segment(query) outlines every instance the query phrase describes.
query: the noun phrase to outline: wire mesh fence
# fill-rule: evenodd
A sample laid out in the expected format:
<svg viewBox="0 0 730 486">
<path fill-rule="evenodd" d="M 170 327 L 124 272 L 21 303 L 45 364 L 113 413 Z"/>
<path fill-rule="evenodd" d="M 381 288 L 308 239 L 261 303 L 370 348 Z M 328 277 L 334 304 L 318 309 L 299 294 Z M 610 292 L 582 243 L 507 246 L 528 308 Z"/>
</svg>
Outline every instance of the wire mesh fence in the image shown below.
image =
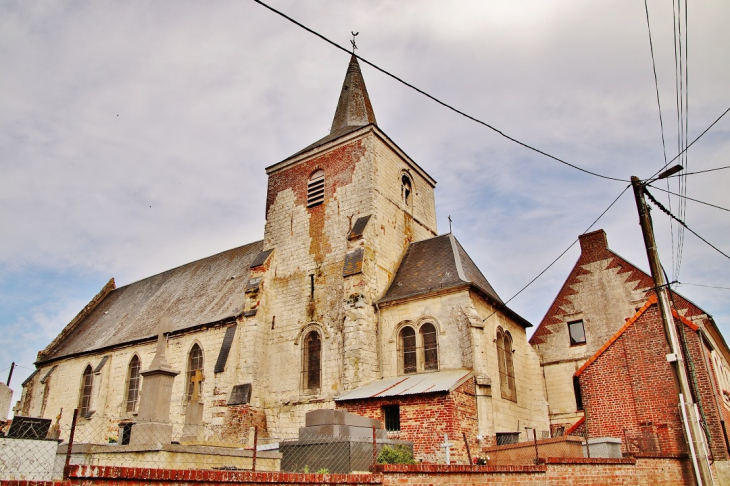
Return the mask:
<svg viewBox="0 0 730 486">
<path fill-rule="evenodd" d="M 414 464 L 509 465 L 534 464 L 547 457 L 612 457 L 649 450 L 661 450 L 662 438 L 626 434 L 626 438 L 592 438 L 579 431 L 568 436 L 532 429 L 486 437 L 464 432 L 443 433 L 426 427 L 415 430 L 386 430 L 381 428 L 329 426 L 318 428 L 305 427 L 290 433 L 274 433 L 263 427 L 235 427 L 207 423 L 163 422 L 127 420 L 95 414 L 89 417 L 77 417 L 72 423 L 18 416 L 0 437 L 0 479 L 42 480 L 61 479 L 68 465 L 133 467 L 161 469 L 202 469 L 244 471 L 275 471 L 322 474 L 369 472 L 378 463 Z"/>
</svg>

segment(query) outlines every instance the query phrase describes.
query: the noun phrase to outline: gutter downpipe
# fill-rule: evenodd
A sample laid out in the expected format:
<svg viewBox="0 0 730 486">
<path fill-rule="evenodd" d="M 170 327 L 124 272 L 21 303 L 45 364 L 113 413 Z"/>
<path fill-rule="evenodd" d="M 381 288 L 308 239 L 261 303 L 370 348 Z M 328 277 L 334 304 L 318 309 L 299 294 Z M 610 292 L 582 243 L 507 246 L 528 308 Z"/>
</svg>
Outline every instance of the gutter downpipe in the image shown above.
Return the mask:
<svg viewBox="0 0 730 486">
<path fill-rule="evenodd" d="M 383 379 L 384 374 L 383 373 L 382 350 L 381 317 L 381 312 L 378 304 L 376 301 L 375 306 L 377 314 L 376 329 L 377 350 L 379 373 L 380 379 Z"/>
<path fill-rule="evenodd" d="M 697 479 L 701 478 L 697 457 L 694 447 L 692 445 L 692 437 L 689 425 L 689 420 L 687 416 L 686 408 L 686 404 L 682 393 L 679 393 L 680 407 L 682 414 L 683 419 L 683 423 L 687 437 L 689 438 L 688 442 L 690 443 L 691 457 L 694 471 Z M 697 482 L 699 482 L 701 486 L 701 480 Z"/>
</svg>

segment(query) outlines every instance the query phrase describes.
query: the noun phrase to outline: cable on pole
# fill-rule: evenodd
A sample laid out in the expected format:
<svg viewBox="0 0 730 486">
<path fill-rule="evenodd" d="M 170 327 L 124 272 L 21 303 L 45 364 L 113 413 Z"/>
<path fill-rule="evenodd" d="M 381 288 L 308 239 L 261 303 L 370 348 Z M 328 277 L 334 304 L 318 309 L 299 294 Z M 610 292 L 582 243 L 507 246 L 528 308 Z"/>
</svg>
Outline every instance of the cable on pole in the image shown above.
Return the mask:
<svg viewBox="0 0 730 486">
<path fill-rule="evenodd" d="M 661 210 L 676 221 L 685 228 L 705 243 L 730 260 L 730 256 L 725 253 L 713 245 L 686 225 L 685 223 L 670 212 L 660 203 L 644 188 L 644 192 L 651 201 Z"/>
<path fill-rule="evenodd" d="M 303 29 L 320 38 L 335 47 L 355 57 L 375 69 L 448 109 L 489 129 L 509 140 L 523 147 L 570 167 L 585 173 L 604 179 L 622 182 L 629 182 L 628 180 L 607 176 L 585 169 L 559 158 L 508 135 L 493 126 L 450 105 L 444 102 L 369 61 L 338 44 L 323 35 L 304 25 L 292 18 L 259 0 L 252 0 L 257 3 L 288 20 Z"/>
</svg>

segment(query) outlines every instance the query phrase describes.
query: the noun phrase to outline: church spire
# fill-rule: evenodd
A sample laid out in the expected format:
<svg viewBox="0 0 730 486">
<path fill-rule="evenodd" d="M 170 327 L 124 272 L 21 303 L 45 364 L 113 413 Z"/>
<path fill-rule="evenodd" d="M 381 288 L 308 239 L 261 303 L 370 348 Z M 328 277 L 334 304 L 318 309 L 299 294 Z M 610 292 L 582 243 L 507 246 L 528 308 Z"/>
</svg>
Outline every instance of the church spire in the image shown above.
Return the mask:
<svg viewBox="0 0 730 486">
<path fill-rule="evenodd" d="M 350 61 L 345 79 L 342 88 L 330 133 L 333 134 L 338 131 L 347 127 L 351 127 L 364 126 L 370 124 L 377 124 L 357 58 L 353 55 Z"/>
</svg>

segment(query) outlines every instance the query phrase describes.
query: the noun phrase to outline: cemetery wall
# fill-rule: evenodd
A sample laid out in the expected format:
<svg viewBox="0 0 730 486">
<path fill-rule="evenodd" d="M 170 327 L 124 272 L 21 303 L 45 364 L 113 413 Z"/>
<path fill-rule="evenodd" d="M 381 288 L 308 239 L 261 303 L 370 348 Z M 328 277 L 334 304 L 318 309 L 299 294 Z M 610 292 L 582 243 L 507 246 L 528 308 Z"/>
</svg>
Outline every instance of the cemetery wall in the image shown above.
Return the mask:
<svg viewBox="0 0 730 486">
<path fill-rule="evenodd" d="M 374 485 L 393 486 L 424 485 L 445 486 L 469 484 L 512 484 L 550 486 L 597 486 L 661 484 L 671 486 L 694 485 L 689 460 L 638 458 L 629 459 L 548 459 L 537 465 L 504 466 L 424 465 L 377 465 L 375 474 L 312 474 L 269 472 L 176 470 L 91 466 L 72 466 L 68 481 L 33 483 L 17 481 L 0 481 L 1 486 L 61 486 L 84 485 L 134 486 L 143 485 L 170 486 L 187 486 L 207 484 L 255 485 L 270 484 L 301 486 L 324 484 Z"/>
</svg>

